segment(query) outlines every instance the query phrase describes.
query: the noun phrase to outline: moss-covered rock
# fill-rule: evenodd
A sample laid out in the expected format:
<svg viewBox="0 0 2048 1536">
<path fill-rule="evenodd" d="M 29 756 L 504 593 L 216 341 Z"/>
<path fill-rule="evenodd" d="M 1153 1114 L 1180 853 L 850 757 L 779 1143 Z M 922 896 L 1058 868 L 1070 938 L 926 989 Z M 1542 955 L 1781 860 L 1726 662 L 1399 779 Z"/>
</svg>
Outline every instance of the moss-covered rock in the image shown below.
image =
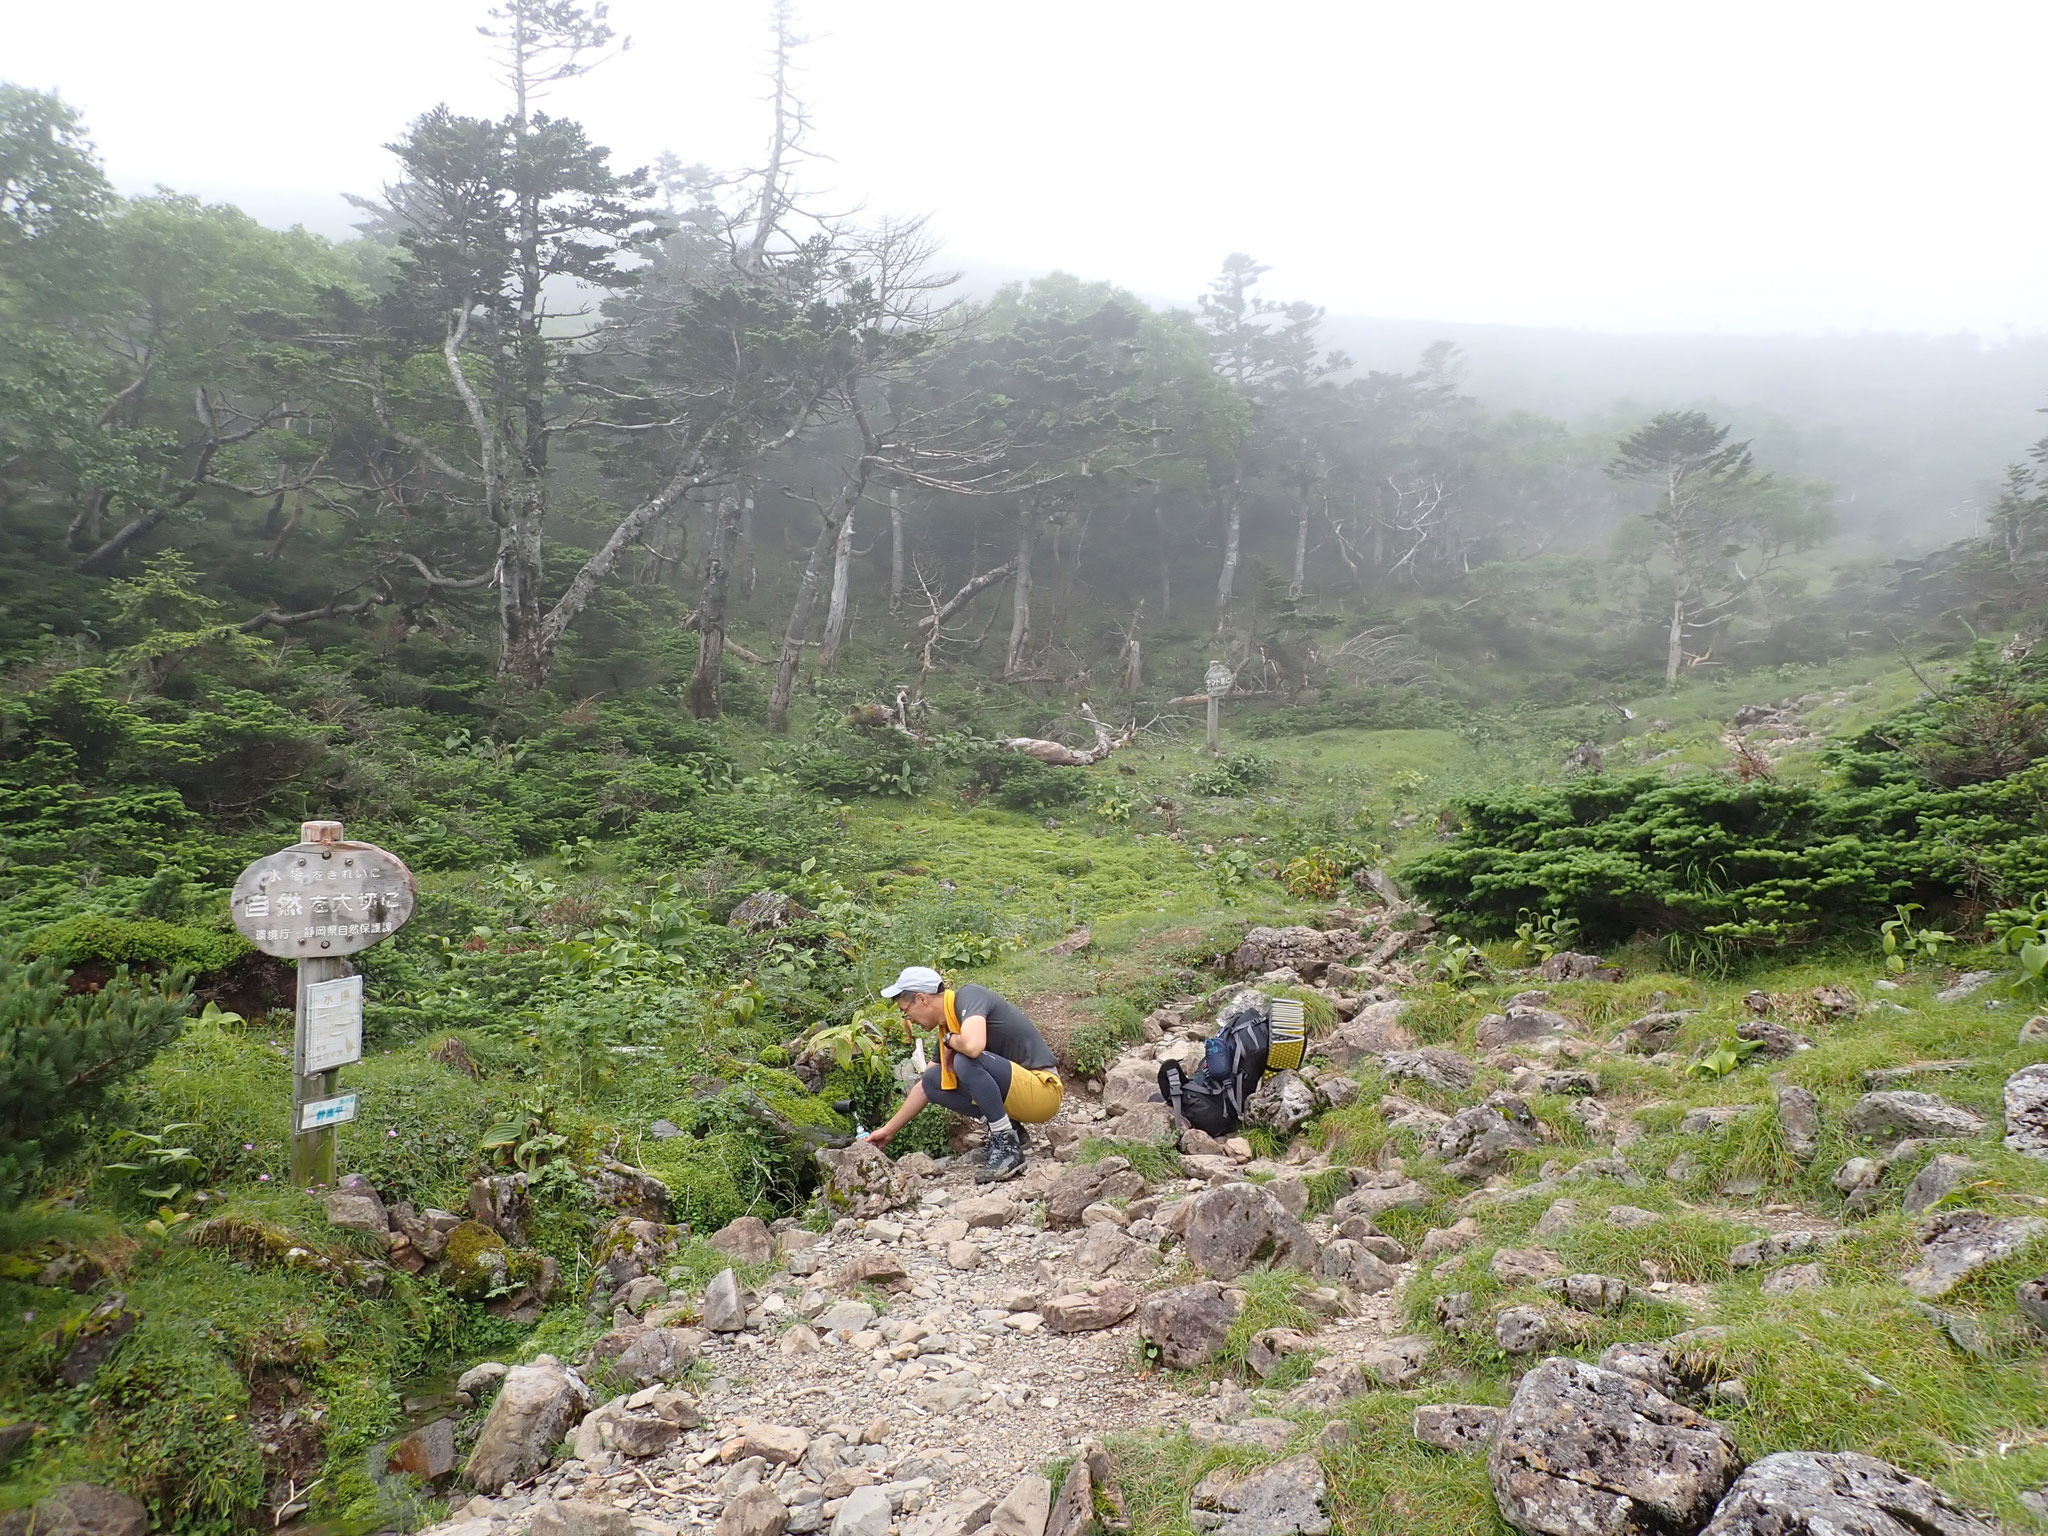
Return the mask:
<svg viewBox="0 0 2048 1536">
<path fill-rule="evenodd" d="M 454 1294 L 467 1300 L 482 1301 L 494 1293 L 501 1293 L 514 1282 L 513 1255 L 503 1238 L 475 1221 L 465 1219 L 450 1232 L 441 1263 L 441 1279 Z"/>
</svg>

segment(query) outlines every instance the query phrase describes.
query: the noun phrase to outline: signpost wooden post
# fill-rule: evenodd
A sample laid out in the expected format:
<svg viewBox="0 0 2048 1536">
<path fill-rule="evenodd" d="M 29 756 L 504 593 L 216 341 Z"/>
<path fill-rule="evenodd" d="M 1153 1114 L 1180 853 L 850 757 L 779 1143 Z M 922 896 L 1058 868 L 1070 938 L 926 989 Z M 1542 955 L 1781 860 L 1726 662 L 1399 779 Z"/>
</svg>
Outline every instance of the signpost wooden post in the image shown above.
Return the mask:
<svg viewBox="0 0 2048 1536">
<path fill-rule="evenodd" d="M 1205 677 L 1205 690 L 1207 698 L 1206 746 L 1213 753 L 1219 749 L 1220 702 L 1234 687 L 1235 674 L 1228 665 L 1219 661 L 1212 661 L 1208 666 Z"/>
<path fill-rule="evenodd" d="M 386 939 L 410 918 L 417 893 L 412 874 L 395 855 L 369 844 L 344 842 L 339 821 L 302 822 L 300 843 L 251 863 L 238 878 L 230 901 L 234 926 L 264 953 L 298 962 L 290 1135 L 292 1182 L 299 1187 L 334 1182 L 338 1126 L 356 1118 L 356 1095 L 339 1091 L 338 1069 L 361 1058 L 363 984 L 345 957 Z"/>
</svg>

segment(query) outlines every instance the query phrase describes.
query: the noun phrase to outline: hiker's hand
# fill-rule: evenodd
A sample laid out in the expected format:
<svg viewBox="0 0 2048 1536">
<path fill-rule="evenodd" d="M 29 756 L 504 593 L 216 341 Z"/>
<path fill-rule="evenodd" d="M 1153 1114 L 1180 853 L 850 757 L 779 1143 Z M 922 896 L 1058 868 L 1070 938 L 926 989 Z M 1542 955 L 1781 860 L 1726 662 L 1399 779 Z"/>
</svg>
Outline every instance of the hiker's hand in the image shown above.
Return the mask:
<svg viewBox="0 0 2048 1536">
<path fill-rule="evenodd" d="M 885 1126 L 867 1132 L 861 1137 L 856 1139 L 865 1141 L 878 1148 L 885 1148 L 896 1132 Z"/>
</svg>

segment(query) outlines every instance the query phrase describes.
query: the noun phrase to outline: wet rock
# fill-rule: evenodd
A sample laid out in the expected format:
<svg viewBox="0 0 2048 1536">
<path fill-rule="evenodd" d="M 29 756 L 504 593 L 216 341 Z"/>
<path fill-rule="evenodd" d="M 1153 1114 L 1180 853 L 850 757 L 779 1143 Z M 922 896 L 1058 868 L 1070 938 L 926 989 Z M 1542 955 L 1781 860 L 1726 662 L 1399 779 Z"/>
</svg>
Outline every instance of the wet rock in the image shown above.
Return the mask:
<svg viewBox="0 0 2048 1536">
<path fill-rule="evenodd" d="M 738 1262 L 753 1264 L 767 1263 L 776 1256 L 776 1243 L 765 1222 L 755 1216 L 742 1216 L 716 1231 L 707 1240 L 710 1246 Z"/>
<path fill-rule="evenodd" d="M 1892 1137 L 1974 1137 L 1982 1131 L 1986 1122 L 1972 1111 L 1949 1103 L 1936 1095 L 1905 1090 L 1865 1093 L 1849 1113 L 1846 1124 L 1852 1133 L 1868 1139 Z"/>
<path fill-rule="evenodd" d="M 1230 1279 L 1259 1263 L 1306 1269 L 1316 1264 L 1316 1241 L 1272 1193 L 1257 1185 L 1239 1182 L 1204 1191 L 1190 1198 L 1183 1243 L 1187 1257 L 1203 1274 Z"/>
<path fill-rule="evenodd" d="M 143 1504 L 115 1490 L 79 1482 L 60 1484 L 30 1508 L 17 1511 L 0 1520 L 0 1536 L 147 1536 L 151 1522 Z"/>
<path fill-rule="evenodd" d="M 2034 1158 L 2048 1159 L 2048 1063 L 2038 1063 L 2023 1068 L 2007 1079 L 2003 1094 L 2006 1133 L 2003 1142 L 2008 1149 Z"/>
<path fill-rule="evenodd" d="M 1325 1536 L 1333 1528 L 1324 1507 L 1327 1490 L 1320 1464 L 1313 1455 L 1300 1455 L 1252 1472 L 1220 1467 L 1203 1478 L 1193 1491 L 1188 1522 L 1197 1529 L 1223 1536 Z"/>
<path fill-rule="evenodd" d="M 1490 1446 L 1498 1434 L 1505 1412 L 1502 1408 L 1485 1405 L 1444 1404 L 1417 1407 L 1412 1420 L 1412 1435 L 1418 1442 L 1449 1452 L 1479 1450 Z"/>
<path fill-rule="evenodd" d="M 1652 1536 L 1696 1530 L 1705 1523 L 1742 1463 L 1733 1440 L 1720 1425 L 1669 1399 L 1636 1378 L 1573 1360 L 1551 1357 L 1529 1372 L 1518 1386 L 1488 1460 L 1489 1477 L 1503 1518 L 1529 1536 Z"/>
<path fill-rule="evenodd" d="M 1923 1235 L 1920 1262 L 1900 1278 L 1907 1289 L 1923 1299 L 1938 1299 L 1977 1271 L 2020 1252 L 2048 1230 L 2048 1221 L 2037 1217 L 2001 1218 L 1966 1210 L 1938 1218 Z"/>
<path fill-rule="evenodd" d="M 512 1368 L 506 1376 L 462 1472 L 469 1484 L 489 1491 L 534 1473 L 547 1466 L 557 1445 L 588 1407 L 586 1390 L 579 1376 L 559 1366 L 534 1363 Z"/>
<path fill-rule="evenodd" d="M 870 1142 L 857 1141 L 844 1148 L 821 1147 L 815 1156 L 826 1173 L 825 1198 L 830 1210 L 859 1218 L 873 1217 L 906 1204 L 915 1197 L 915 1178 Z"/>
<path fill-rule="evenodd" d="M 81 1322 L 58 1368 L 58 1379 L 66 1387 L 75 1387 L 89 1381 L 118 1346 L 139 1324 L 140 1314 L 126 1306 L 124 1293 L 115 1292 L 100 1301 Z"/>
<path fill-rule="evenodd" d="M 1742 1474 L 1724 1498 L 1700 1536 L 1793 1536 L 1793 1532 L 1832 1536 L 1998 1536 L 2000 1526 L 1954 1505 L 1934 1486 L 1873 1457 L 1859 1453 L 1788 1452 L 1766 1456 Z"/>
<path fill-rule="evenodd" d="M 1919 1215 L 1936 1204 L 1978 1170 L 1979 1165 L 1959 1155 L 1942 1153 L 1937 1155 L 1919 1170 L 1908 1184 L 1902 1198 L 1902 1208 L 1908 1215 Z"/>
<path fill-rule="evenodd" d="M 715 1333 L 743 1332 L 747 1325 L 748 1305 L 732 1269 L 728 1268 L 719 1272 L 706 1287 L 702 1308 L 702 1324 L 708 1330 Z"/>
<path fill-rule="evenodd" d="M 457 1461 L 453 1419 L 441 1418 L 421 1426 L 390 1445 L 387 1450 L 387 1469 L 430 1482 L 454 1471 Z"/>
<path fill-rule="evenodd" d="M 1204 1282 L 1169 1289 L 1145 1299 L 1138 1313 L 1137 1335 L 1151 1346 L 1161 1364 L 1171 1369 L 1192 1369 L 1204 1364 L 1223 1348 L 1240 1305 L 1220 1283 Z"/>
<path fill-rule="evenodd" d="M 773 1487 L 765 1483 L 755 1483 L 743 1490 L 725 1506 L 713 1528 L 713 1536 L 782 1536 L 787 1526 L 788 1512 Z"/>
<path fill-rule="evenodd" d="M 1265 1077 L 1246 1103 L 1244 1118 L 1248 1123 L 1268 1128 L 1285 1138 L 1312 1117 L 1317 1107 L 1314 1091 L 1296 1072 L 1284 1070 Z"/>
</svg>

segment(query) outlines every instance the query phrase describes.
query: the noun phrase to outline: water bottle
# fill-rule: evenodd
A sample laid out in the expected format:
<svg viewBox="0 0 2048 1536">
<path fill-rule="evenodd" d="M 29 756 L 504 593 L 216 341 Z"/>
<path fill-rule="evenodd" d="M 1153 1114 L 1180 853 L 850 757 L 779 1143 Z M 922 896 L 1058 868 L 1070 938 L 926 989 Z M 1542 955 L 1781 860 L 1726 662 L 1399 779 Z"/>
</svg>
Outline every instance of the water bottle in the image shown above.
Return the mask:
<svg viewBox="0 0 2048 1536">
<path fill-rule="evenodd" d="M 1205 1071 L 1211 1083 L 1220 1083 L 1226 1080 L 1231 1070 L 1231 1051 L 1229 1042 L 1220 1031 L 1205 1042 Z"/>
</svg>

